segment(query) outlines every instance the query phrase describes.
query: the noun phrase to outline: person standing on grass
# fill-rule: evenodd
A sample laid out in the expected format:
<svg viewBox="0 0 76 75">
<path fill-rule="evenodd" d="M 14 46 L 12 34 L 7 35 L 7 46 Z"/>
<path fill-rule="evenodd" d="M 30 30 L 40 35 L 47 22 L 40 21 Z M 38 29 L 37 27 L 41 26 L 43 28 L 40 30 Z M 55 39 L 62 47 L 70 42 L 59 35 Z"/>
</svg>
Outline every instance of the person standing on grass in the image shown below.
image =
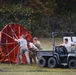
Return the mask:
<svg viewBox="0 0 76 75">
<path fill-rule="evenodd" d="M 22 60 L 22 54 L 24 53 L 26 57 L 28 65 L 29 64 L 30 64 L 29 51 L 28 47 L 27 46 L 27 40 L 23 38 L 25 37 L 23 35 L 19 38 L 21 39 L 13 39 L 18 42 L 20 46 L 20 53 L 19 54 L 20 64 L 23 63 Z"/>
<path fill-rule="evenodd" d="M 32 64 L 32 58 L 34 61 L 35 64 L 36 62 L 36 51 L 39 50 L 32 42 L 29 42 L 30 50 L 30 61 Z"/>
<path fill-rule="evenodd" d="M 67 50 L 69 52 L 73 51 L 72 50 L 72 46 L 76 45 L 76 43 L 72 42 L 69 42 L 67 38 L 65 38 L 63 44 L 60 44 L 60 46 L 64 46 Z"/>
<path fill-rule="evenodd" d="M 33 40 L 34 45 L 40 50 L 42 50 L 40 41 L 39 41 L 37 37 L 34 37 Z"/>
</svg>

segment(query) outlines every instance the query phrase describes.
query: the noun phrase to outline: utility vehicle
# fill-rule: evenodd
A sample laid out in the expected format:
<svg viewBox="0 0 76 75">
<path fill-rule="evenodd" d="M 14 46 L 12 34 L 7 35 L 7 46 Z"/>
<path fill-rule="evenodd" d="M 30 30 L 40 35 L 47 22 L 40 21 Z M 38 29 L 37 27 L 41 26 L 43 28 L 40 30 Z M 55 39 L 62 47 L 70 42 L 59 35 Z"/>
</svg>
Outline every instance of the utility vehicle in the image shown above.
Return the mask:
<svg viewBox="0 0 76 75">
<path fill-rule="evenodd" d="M 63 64 L 63 66 L 69 66 L 67 67 L 75 69 L 76 67 L 76 49 L 75 48 L 70 52 L 68 53 L 66 48 L 63 46 L 55 46 L 55 35 L 60 34 L 62 34 L 64 33 L 60 33 L 56 32 L 52 32 L 52 36 L 53 48 L 52 50 L 44 50 L 36 51 L 36 54 L 38 58 L 38 64 L 40 67 L 44 67 L 47 66 L 51 68 L 54 68 L 59 66 L 60 68 Z M 63 34 L 73 34 L 71 33 L 73 32 L 66 32 L 66 33 Z M 73 41 L 72 37 L 73 38 L 71 35 L 70 36 L 71 41 Z M 76 37 L 74 37 L 74 41 L 75 39 Z"/>
</svg>

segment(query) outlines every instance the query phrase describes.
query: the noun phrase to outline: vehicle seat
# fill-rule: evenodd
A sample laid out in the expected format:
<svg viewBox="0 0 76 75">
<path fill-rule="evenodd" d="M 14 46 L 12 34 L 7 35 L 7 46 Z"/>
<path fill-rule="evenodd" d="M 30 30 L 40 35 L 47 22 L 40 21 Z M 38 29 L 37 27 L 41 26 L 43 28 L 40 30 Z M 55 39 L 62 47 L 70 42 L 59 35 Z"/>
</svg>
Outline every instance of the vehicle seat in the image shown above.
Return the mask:
<svg viewBox="0 0 76 75">
<path fill-rule="evenodd" d="M 56 46 L 55 48 L 55 52 L 61 55 L 62 54 L 68 54 L 67 49 L 63 46 Z"/>
</svg>

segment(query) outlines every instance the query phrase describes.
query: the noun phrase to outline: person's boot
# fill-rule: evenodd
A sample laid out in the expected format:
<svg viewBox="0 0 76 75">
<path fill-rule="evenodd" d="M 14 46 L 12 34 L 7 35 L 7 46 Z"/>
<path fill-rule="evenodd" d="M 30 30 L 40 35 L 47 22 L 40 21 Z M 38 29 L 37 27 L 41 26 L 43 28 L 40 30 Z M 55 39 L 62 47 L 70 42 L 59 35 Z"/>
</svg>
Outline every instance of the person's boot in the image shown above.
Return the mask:
<svg viewBox="0 0 76 75">
<path fill-rule="evenodd" d="M 32 58 L 30 58 L 30 64 L 32 64 Z"/>
</svg>

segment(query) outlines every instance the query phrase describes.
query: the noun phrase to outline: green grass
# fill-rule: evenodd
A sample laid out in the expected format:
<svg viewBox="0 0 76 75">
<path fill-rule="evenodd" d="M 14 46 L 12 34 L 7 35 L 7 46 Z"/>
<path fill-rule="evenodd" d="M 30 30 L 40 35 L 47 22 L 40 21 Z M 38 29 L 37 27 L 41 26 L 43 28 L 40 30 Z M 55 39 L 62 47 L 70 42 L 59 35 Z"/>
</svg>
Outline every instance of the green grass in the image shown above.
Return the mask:
<svg viewBox="0 0 76 75">
<path fill-rule="evenodd" d="M 71 73 L 65 72 L 31 72 L 33 73 L 29 72 L 6 72 L 8 73 L 4 72 L 6 73 L 1 73 L 1 75 L 76 75 L 75 71 L 74 73 L 73 73 L 69 72 Z"/>
<path fill-rule="evenodd" d="M 76 75 L 76 69 L 62 68 L 51 68 L 47 67 L 43 68 L 39 67 L 38 64 L 26 65 L 22 64 L 24 65 L 17 65 L 16 67 L 16 64 L 12 64 L 0 63 L 0 75 Z M 46 38 L 42 39 L 40 38 L 39 40 L 41 41 L 42 47 L 44 50 L 52 50 L 52 42 L 50 38 Z M 56 44 L 58 45 L 63 42 L 61 40 L 61 39 L 57 38 L 56 40 Z"/>
<path fill-rule="evenodd" d="M 52 46 L 53 42 L 52 44 L 52 38 L 39 38 L 39 39 L 41 43 L 42 48 L 45 50 L 52 50 Z M 62 38 L 56 38 L 55 41 L 55 45 L 57 46 L 61 44 L 62 42 Z"/>
<path fill-rule="evenodd" d="M 0 64 L 0 68 L 1 66 L 3 67 L 1 68 L 0 69 L 0 75 L 14 75 L 12 74 L 17 75 L 48 75 L 46 74 L 51 75 L 49 74 L 54 75 L 76 75 L 76 70 L 75 69 L 63 68 L 42 68 L 37 65 L 38 64 L 28 65 L 21 65 L 15 66 L 15 64 L 10 64 L 12 65 L 8 64 Z"/>
<path fill-rule="evenodd" d="M 76 70 L 75 69 L 63 68 L 47 68 L 49 67 L 45 68 L 47 67 L 43 68 L 39 67 L 37 64 L 27 65 L 19 65 L 15 66 L 15 64 L 0 64 L 0 75 L 13 75 L 11 74 L 18 75 L 37 75 L 35 74 L 40 75 L 48 75 L 46 74 L 51 75 L 49 74 L 54 75 L 76 75 Z"/>
</svg>

